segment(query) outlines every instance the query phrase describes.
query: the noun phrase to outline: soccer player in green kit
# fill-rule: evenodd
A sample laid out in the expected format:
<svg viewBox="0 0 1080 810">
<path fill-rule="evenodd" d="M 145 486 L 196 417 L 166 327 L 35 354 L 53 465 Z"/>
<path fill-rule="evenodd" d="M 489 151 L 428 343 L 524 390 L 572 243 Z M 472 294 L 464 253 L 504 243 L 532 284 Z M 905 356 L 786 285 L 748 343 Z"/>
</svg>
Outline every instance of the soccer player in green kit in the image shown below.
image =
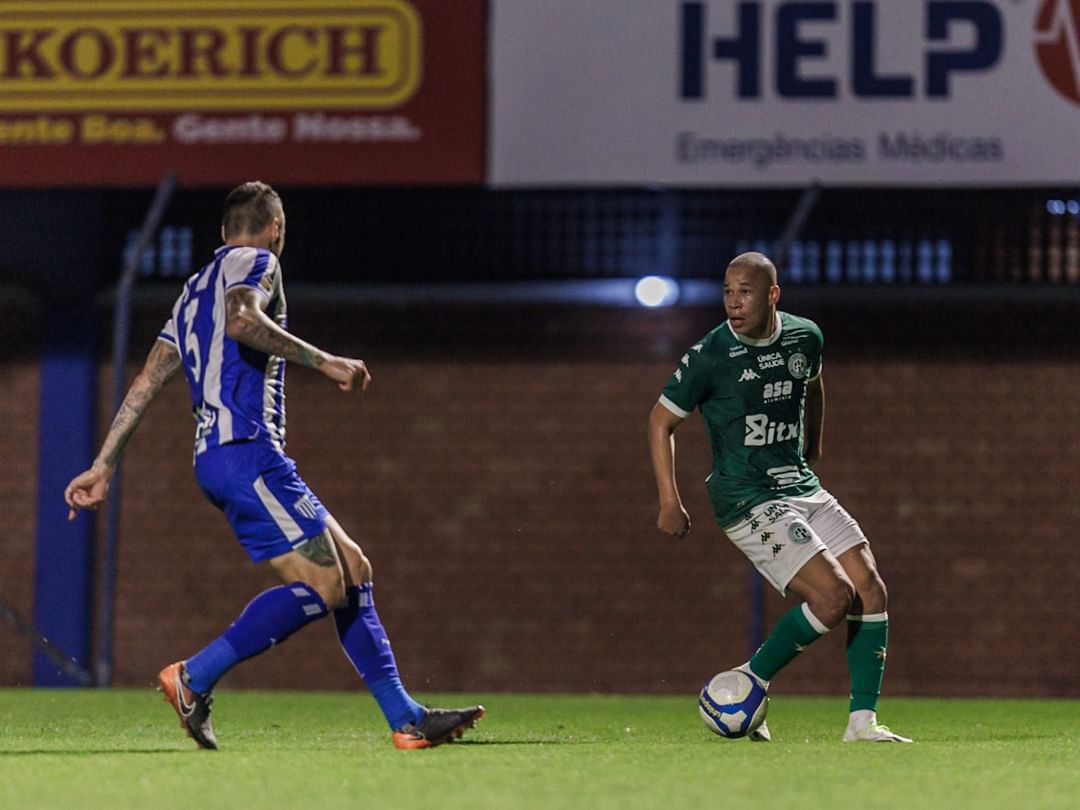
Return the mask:
<svg viewBox="0 0 1080 810">
<path fill-rule="evenodd" d="M 803 602 L 784 614 L 752 658 L 740 667 L 768 689 L 769 681 L 807 646 L 847 618 L 848 636 L 846 658 L 851 677 L 850 714 L 843 741 L 912 742 L 877 723 L 876 708 L 885 666 L 888 625 L 886 590 L 867 540 L 856 522 L 820 484 L 810 465 L 821 456 L 824 408 L 821 354 L 823 335 L 814 322 L 777 310 L 780 293 L 774 264 L 762 253 L 750 252 L 734 257 L 725 272 L 724 303 L 727 319 L 686 352 L 649 417 L 649 446 L 660 502 L 658 529 L 683 538 L 692 526 L 676 485 L 674 429 L 697 407 L 702 414 L 712 446 L 713 470 L 705 481 L 716 519 L 728 537 L 781 595 L 794 594 Z M 764 723 L 750 738 L 768 742 L 771 734 Z"/>
</svg>

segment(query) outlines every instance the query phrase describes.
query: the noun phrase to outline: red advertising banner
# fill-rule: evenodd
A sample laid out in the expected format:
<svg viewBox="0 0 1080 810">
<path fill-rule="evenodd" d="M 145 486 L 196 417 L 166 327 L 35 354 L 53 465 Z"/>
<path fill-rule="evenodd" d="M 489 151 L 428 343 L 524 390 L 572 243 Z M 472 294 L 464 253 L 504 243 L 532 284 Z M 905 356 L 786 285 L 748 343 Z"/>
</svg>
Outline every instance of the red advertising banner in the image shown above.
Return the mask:
<svg viewBox="0 0 1080 810">
<path fill-rule="evenodd" d="M 277 184 L 379 184 L 482 183 L 484 178 L 485 128 L 486 0 L 178 0 L 0 0 L 0 187 L 135 186 L 157 183 L 166 170 L 174 169 L 184 185 L 226 185 L 255 177 Z"/>
</svg>

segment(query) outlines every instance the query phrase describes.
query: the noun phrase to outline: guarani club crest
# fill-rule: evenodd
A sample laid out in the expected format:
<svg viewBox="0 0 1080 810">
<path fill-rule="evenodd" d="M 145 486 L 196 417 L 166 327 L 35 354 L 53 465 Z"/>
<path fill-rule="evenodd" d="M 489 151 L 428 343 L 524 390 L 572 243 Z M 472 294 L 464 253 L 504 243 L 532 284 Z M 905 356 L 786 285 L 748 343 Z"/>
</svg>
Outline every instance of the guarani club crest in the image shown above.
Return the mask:
<svg viewBox="0 0 1080 810">
<path fill-rule="evenodd" d="M 796 352 L 789 357 L 787 364 L 788 370 L 791 376 L 795 379 L 801 379 L 809 374 L 809 363 L 807 358 L 802 352 Z"/>
</svg>

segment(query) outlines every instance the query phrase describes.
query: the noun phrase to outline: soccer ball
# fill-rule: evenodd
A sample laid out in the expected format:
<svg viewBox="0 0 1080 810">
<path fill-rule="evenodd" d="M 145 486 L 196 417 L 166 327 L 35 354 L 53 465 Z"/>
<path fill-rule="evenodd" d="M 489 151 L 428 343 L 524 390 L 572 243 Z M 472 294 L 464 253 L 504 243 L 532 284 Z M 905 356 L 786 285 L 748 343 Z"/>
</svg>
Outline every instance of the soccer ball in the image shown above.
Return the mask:
<svg viewBox="0 0 1080 810">
<path fill-rule="evenodd" d="M 740 738 L 757 729 L 765 720 L 768 707 L 767 693 L 757 681 L 744 672 L 737 670 L 719 672 L 706 682 L 699 696 L 698 704 L 699 712 L 706 726 L 717 735 L 727 738 Z"/>
</svg>

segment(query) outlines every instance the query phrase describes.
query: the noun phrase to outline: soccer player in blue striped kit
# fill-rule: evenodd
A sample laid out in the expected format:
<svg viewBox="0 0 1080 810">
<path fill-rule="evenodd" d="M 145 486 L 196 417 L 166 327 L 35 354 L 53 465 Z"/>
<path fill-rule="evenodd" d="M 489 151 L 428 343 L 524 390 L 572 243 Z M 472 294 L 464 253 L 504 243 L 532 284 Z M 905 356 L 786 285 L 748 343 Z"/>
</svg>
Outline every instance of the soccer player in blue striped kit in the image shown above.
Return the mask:
<svg viewBox="0 0 1080 810">
<path fill-rule="evenodd" d="M 317 369 L 344 391 L 364 392 L 371 378 L 363 360 L 332 355 L 288 333 L 280 257 L 285 243 L 285 214 L 280 198 L 270 186 L 256 181 L 237 186 L 226 197 L 222 222 L 222 242 L 212 261 L 188 280 L 143 367 L 129 389 L 92 466 L 71 481 L 64 492 L 72 520 L 80 508 L 95 509 L 105 500 L 114 468 L 152 400 L 182 369 L 188 381 L 196 423 L 194 475 L 207 498 L 224 512 L 247 554 L 256 562 L 266 561 L 284 583 L 257 595 L 224 633 L 190 658 L 169 665 L 158 674 L 159 685 L 190 736 L 204 749 L 218 748 L 210 717 L 213 685 L 235 664 L 268 650 L 308 624 L 332 613 L 341 645 L 385 715 L 398 749 L 425 749 L 457 738 L 485 713 L 481 706 L 449 710 L 423 707 L 411 698 L 401 683 L 393 653 L 373 602 L 371 562 L 298 475 L 295 464 L 285 453 L 284 373 L 286 361 Z"/>
</svg>

